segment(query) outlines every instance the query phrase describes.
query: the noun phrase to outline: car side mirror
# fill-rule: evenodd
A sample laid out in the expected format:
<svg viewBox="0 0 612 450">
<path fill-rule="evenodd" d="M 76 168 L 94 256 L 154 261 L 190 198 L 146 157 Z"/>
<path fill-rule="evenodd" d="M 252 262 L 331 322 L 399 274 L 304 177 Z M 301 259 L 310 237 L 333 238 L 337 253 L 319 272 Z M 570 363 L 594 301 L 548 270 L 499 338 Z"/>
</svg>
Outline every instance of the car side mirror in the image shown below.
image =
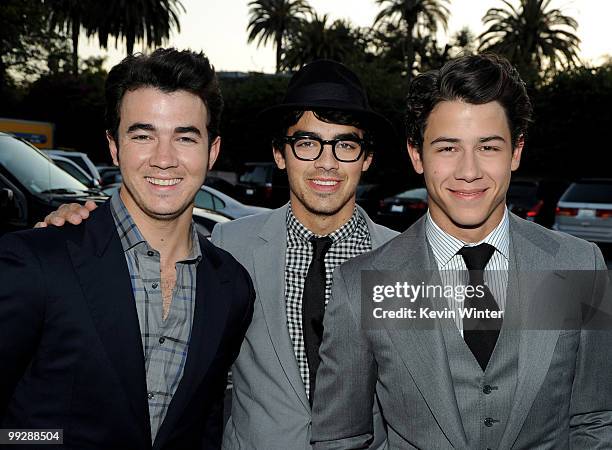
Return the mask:
<svg viewBox="0 0 612 450">
<path fill-rule="evenodd" d="M 0 208 L 12 209 L 15 205 L 15 198 L 14 193 L 11 189 L 7 188 L 1 188 L 0 191 Z"/>
</svg>

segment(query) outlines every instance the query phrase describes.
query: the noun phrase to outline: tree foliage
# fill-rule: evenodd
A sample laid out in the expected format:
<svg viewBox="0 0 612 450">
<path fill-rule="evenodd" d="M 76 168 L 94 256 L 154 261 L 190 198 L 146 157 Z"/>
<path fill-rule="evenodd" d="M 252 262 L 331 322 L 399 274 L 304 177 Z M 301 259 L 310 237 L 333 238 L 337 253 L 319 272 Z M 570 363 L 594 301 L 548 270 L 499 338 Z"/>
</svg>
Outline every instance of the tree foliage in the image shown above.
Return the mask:
<svg viewBox="0 0 612 450">
<path fill-rule="evenodd" d="M 491 51 L 505 56 L 517 67 L 523 78 L 533 83 L 538 82 L 541 78 L 548 79 L 559 71 L 576 67 L 579 63 L 578 53 L 580 40 L 574 33 L 578 26 L 576 20 L 551 7 L 552 0 L 521 0 L 519 6 L 515 7 L 507 0 L 503 0 L 504 8 L 490 8 L 483 18 L 483 23 L 489 27 L 478 37 L 481 41 L 479 49 L 483 51 Z"/>
<path fill-rule="evenodd" d="M 257 47 L 270 41 L 274 43 L 276 54 L 276 73 L 280 72 L 284 41 L 291 33 L 295 33 L 300 28 L 301 24 L 312 11 L 306 0 L 253 0 L 249 2 L 249 9 L 250 17 L 247 29 L 249 33 L 248 38 L 249 43 L 257 41 Z"/>
</svg>

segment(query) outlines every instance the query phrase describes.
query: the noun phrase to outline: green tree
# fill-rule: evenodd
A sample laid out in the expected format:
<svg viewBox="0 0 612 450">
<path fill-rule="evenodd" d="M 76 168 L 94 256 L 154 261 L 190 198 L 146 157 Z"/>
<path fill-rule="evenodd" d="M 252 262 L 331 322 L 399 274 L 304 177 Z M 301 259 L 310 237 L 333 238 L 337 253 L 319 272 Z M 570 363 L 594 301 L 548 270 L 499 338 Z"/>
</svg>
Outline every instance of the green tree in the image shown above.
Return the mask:
<svg viewBox="0 0 612 450">
<path fill-rule="evenodd" d="M 514 64 L 525 79 L 532 83 L 537 83 L 542 77 L 546 79 L 562 70 L 577 67 L 580 62 L 578 55 L 580 40 L 574 33 L 579 25 L 575 19 L 563 14 L 561 10 L 551 8 L 552 0 L 521 0 L 519 7 L 514 7 L 508 0 L 503 0 L 504 8 L 490 8 L 482 19 L 487 28 L 479 37 L 480 41 L 479 50 L 496 52 L 505 56 Z"/>
<path fill-rule="evenodd" d="M 135 42 L 143 42 L 147 48 L 161 46 L 169 37 L 172 30 L 180 31 L 179 15 L 186 10 L 179 0 L 111 0 L 103 2 L 98 2 L 99 25 L 97 31 L 100 44 L 103 48 L 108 48 L 108 38 L 113 36 L 116 40 L 125 39 L 127 54 L 132 54 Z"/>
<path fill-rule="evenodd" d="M 79 65 L 78 60 L 78 48 L 81 31 L 84 30 L 88 36 L 95 34 L 97 26 L 96 2 L 93 0 L 43 0 L 49 11 L 49 18 L 51 29 L 58 29 L 69 34 L 72 42 L 72 71 L 74 75 L 78 74 Z"/>
<path fill-rule="evenodd" d="M 281 65 L 283 69 L 293 70 L 317 59 L 331 59 L 341 62 L 345 62 L 356 55 L 363 54 L 367 45 L 364 35 L 357 28 L 353 28 L 349 22 L 342 20 L 337 20 L 330 24 L 328 22 L 328 15 L 320 16 L 314 13 L 312 20 L 302 23 L 297 31 L 289 35 L 287 39 L 286 50 L 283 55 Z"/>
<path fill-rule="evenodd" d="M 250 16 L 247 31 L 249 32 L 248 39 L 249 44 L 257 39 L 257 46 L 264 45 L 269 41 L 273 41 L 275 46 L 276 54 L 276 71 L 279 72 L 281 68 L 281 62 L 283 51 L 283 43 L 290 33 L 296 32 L 299 28 L 301 23 L 312 10 L 306 0 L 253 0 L 249 2 L 249 10 Z"/>
<path fill-rule="evenodd" d="M 375 18 L 374 25 L 395 35 L 399 34 L 403 36 L 401 40 L 401 52 L 407 77 L 411 78 L 416 57 L 414 41 L 419 28 L 421 28 L 428 33 L 436 33 L 440 25 L 446 30 L 450 13 L 448 8 L 449 0 L 376 0 L 377 4 L 384 7 Z"/>
</svg>

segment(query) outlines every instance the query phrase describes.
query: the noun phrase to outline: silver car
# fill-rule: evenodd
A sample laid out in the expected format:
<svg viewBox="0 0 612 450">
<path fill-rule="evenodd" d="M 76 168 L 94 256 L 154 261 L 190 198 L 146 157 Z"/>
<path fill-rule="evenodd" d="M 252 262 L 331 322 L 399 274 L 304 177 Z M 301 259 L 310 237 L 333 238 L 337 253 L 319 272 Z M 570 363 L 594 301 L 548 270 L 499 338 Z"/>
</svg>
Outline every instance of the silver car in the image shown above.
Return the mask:
<svg viewBox="0 0 612 450">
<path fill-rule="evenodd" d="M 580 238 L 599 243 L 612 243 L 612 179 L 586 179 L 571 184 L 560 199 L 557 206 L 555 222 L 553 229 L 571 234 Z"/>
</svg>

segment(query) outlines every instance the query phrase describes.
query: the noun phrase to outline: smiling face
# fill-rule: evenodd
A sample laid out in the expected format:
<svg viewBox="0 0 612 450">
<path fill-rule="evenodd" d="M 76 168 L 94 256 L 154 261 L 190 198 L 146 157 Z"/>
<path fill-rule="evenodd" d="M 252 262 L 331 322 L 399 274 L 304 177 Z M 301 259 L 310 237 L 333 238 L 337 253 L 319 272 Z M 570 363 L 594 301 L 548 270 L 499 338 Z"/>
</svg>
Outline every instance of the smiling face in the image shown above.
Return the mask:
<svg viewBox="0 0 612 450">
<path fill-rule="evenodd" d="M 353 212 L 357 187 L 362 172 L 366 171 L 371 164 L 372 155 L 365 156 L 365 152 L 357 162 L 340 162 L 334 158 L 331 145 L 325 145 L 321 155 L 316 161 L 307 161 L 297 160 L 288 143 L 282 152 L 274 148 L 274 157 L 279 169 L 287 169 L 292 210 L 300 222 L 314 231 L 314 221 L 325 220 L 329 231 L 333 231 L 349 220 Z M 306 111 L 295 125 L 288 128 L 286 136 L 313 136 L 326 140 L 345 138 L 363 139 L 363 131 L 353 126 L 328 123 L 317 119 L 311 111 Z"/>
<path fill-rule="evenodd" d="M 476 105 L 458 101 L 443 101 L 435 106 L 428 118 L 421 153 L 416 147 L 408 146 L 410 158 L 417 173 L 423 174 L 428 192 L 430 214 L 437 225 L 450 234 L 465 241 L 476 242 L 487 236 L 500 222 L 504 213 L 506 193 L 509 185 L 511 173 L 519 167 L 523 144 L 522 137 L 514 148 L 506 115 L 502 106 L 496 102 Z"/>
<path fill-rule="evenodd" d="M 113 162 L 120 167 L 123 180 L 120 196 L 135 221 L 141 218 L 167 221 L 182 217 L 190 218 L 194 197 L 204 180 L 206 173 L 212 166 L 218 154 L 220 142 L 218 137 L 209 148 L 207 129 L 207 108 L 198 96 L 185 91 L 166 93 L 150 86 L 126 92 L 121 102 L 118 135 L 119 145 L 109 136 L 109 146 Z"/>
</svg>

